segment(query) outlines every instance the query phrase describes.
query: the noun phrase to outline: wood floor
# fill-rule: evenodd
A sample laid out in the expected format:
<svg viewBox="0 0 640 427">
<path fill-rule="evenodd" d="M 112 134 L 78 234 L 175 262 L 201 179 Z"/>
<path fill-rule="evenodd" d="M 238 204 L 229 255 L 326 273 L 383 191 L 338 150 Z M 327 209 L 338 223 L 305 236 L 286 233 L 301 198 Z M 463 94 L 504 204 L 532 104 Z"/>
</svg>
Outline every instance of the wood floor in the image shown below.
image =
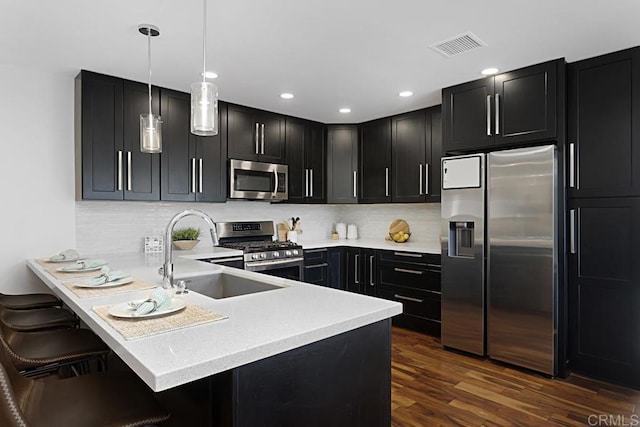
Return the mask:
<svg viewBox="0 0 640 427">
<path fill-rule="evenodd" d="M 392 334 L 392 426 L 555 426 L 631 426 L 640 425 L 640 391 L 612 385 L 572 374 L 566 379 L 552 379 L 526 372 L 495 362 L 444 350 L 437 338 L 394 327 Z"/>
</svg>

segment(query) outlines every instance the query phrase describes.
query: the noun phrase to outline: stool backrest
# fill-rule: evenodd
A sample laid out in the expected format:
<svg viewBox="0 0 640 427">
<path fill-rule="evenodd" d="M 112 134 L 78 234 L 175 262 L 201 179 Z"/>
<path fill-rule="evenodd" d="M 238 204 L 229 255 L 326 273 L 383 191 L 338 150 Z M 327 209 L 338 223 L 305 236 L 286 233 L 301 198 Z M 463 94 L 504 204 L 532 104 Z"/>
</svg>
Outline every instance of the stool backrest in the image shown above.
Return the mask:
<svg viewBox="0 0 640 427">
<path fill-rule="evenodd" d="M 13 365 L 5 347 L 6 343 L 0 337 L 0 425 L 10 427 L 28 427 L 29 423 L 27 422 L 21 409 L 20 402 L 25 403 L 24 399 L 28 398 L 28 393 L 33 381 L 22 376 Z"/>
</svg>

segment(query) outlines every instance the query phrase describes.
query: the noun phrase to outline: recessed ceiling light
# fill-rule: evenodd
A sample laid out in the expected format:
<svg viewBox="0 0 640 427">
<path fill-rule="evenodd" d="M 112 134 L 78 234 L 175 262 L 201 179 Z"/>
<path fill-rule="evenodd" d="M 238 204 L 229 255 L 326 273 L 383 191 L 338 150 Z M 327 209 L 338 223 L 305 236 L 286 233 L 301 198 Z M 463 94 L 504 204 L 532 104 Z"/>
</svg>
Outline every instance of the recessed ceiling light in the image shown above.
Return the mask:
<svg viewBox="0 0 640 427">
<path fill-rule="evenodd" d="M 206 72 L 205 75 L 206 78 L 213 79 L 217 78 L 219 76 L 214 72 Z M 202 73 L 201 74 L 202 76 Z"/>
<path fill-rule="evenodd" d="M 481 74 L 486 75 L 493 75 L 498 73 L 500 69 L 492 67 L 491 68 L 487 68 L 481 71 Z"/>
<path fill-rule="evenodd" d="M 339 112 L 344 114 L 352 112 L 350 108 L 341 108 L 340 107 Z"/>
<path fill-rule="evenodd" d="M 294 95 L 290 93 L 282 93 L 280 96 L 281 98 L 286 99 L 290 99 L 294 98 Z"/>
<path fill-rule="evenodd" d="M 401 97 L 409 97 L 413 95 L 413 92 L 411 91 L 403 91 L 399 93 L 400 98 Z"/>
</svg>

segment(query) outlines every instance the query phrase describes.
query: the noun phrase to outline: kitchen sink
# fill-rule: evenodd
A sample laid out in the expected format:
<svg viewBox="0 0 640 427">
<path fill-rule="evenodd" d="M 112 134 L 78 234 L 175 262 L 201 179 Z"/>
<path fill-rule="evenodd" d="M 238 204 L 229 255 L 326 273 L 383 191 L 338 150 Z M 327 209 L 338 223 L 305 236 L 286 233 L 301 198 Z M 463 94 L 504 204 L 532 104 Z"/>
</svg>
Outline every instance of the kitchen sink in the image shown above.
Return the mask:
<svg viewBox="0 0 640 427">
<path fill-rule="evenodd" d="M 187 289 L 207 296 L 216 299 L 221 299 L 280 289 L 284 287 L 259 281 L 252 279 L 221 272 L 221 273 L 185 279 Z"/>
</svg>

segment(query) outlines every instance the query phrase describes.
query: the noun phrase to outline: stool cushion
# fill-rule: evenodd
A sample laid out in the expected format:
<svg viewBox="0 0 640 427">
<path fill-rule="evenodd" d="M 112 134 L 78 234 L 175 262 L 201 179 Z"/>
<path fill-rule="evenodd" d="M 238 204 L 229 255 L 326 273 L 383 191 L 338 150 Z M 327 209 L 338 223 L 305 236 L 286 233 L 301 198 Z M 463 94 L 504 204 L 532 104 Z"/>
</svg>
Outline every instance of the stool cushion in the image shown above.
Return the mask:
<svg viewBox="0 0 640 427">
<path fill-rule="evenodd" d="M 32 294 L 26 294 L 14 295 L 0 294 L 0 306 L 11 309 L 21 310 L 28 309 L 47 307 L 62 306 L 62 301 L 53 295 L 44 293 L 34 293 Z"/>
<path fill-rule="evenodd" d="M 79 322 L 76 316 L 66 309 L 54 307 L 43 308 L 27 310 L 22 310 L 0 309 L 0 321 L 10 328 L 16 331 L 29 332 L 54 329 L 71 328 L 78 326 Z"/>
</svg>

